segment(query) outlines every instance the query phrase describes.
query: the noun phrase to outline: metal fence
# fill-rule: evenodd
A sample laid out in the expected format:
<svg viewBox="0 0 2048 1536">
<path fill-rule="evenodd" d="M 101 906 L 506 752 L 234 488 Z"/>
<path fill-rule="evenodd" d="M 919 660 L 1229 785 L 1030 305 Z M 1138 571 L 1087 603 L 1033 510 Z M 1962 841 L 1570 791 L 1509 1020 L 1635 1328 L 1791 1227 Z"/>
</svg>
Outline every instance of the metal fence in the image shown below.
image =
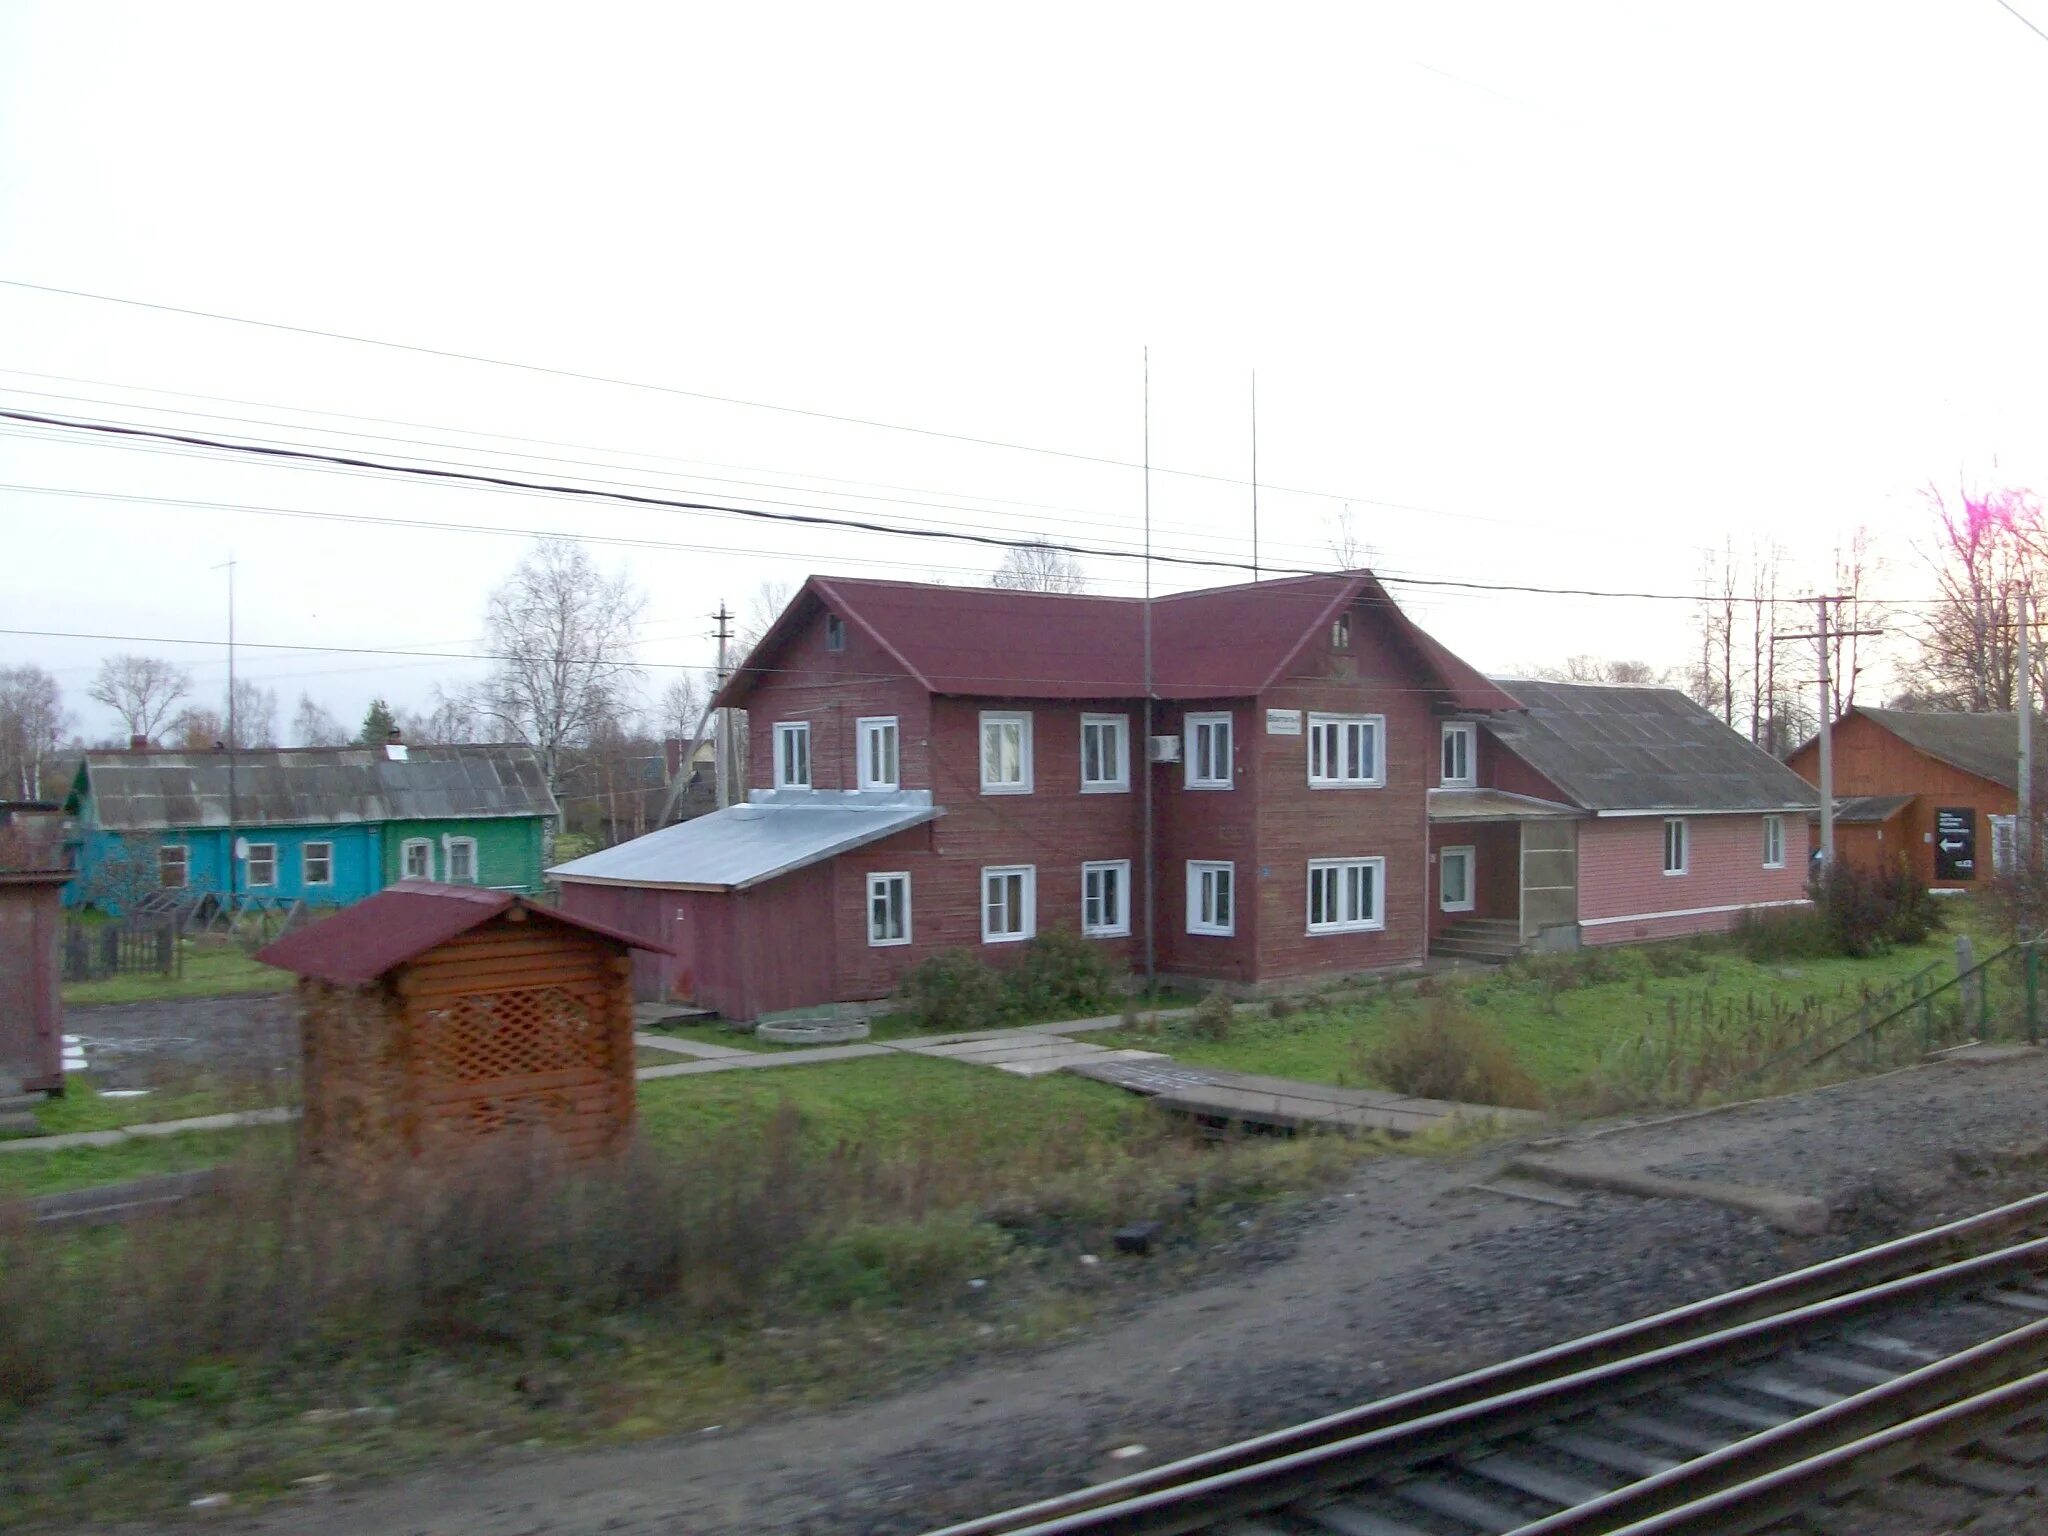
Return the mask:
<svg viewBox="0 0 2048 1536">
<path fill-rule="evenodd" d="M 63 979 L 67 981 L 97 981 L 120 975 L 151 975 L 174 976 L 182 974 L 182 957 L 176 921 L 160 917 L 118 922 L 99 923 L 67 919 L 63 936 Z"/>
</svg>

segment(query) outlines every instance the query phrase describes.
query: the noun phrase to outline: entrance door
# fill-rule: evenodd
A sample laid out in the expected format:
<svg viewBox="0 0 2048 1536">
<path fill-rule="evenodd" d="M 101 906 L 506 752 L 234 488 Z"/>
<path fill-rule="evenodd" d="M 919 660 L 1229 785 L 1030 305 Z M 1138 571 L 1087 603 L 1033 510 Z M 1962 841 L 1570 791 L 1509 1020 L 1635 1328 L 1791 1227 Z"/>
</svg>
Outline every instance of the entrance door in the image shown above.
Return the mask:
<svg viewBox="0 0 2048 1536">
<path fill-rule="evenodd" d="M 1441 910 L 1448 912 L 1470 912 L 1475 908 L 1475 849 L 1470 846 L 1442 848 L 1439 853 L 1439 885 Z"/>
</svg>

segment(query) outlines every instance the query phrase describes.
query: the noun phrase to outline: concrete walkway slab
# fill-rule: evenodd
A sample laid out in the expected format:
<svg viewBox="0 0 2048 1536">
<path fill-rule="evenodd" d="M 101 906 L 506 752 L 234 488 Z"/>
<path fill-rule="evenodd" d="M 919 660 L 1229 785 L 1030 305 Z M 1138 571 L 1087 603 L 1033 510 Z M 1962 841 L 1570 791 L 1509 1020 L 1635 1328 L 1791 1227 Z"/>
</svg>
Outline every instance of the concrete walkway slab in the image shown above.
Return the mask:
<svg viewBox="0 0 2048 1536">
<path fill-rule="evenodd" d="M 762 1070 L 789 1066 L 851 1060 L 893 1054 L 887 1045 L 872 1043 L 860 1043 L 841 1046 L 771 1052 L 739 1052 L 735 1056 L 687 1061 L 678 1064 L 638 1068 L 635 1075 L 638 1080 L 646 1081 L 738 1070 Z"/>
<path fill-rule="evenodd" d="M 1715 1180 L 1697 1180 L 1656 1175 L 1636 1168 L 1549 1156 L 1523 1156 L 1508 1164 L 1507 1173 L 1562 1186 L 1611 1191 L 1643 1197 L 1699 1200 L 1756 1215 L 1772 1228 L 1796 1235 L 1811 1236 L 1826 1232 L 1829 1214 L 1825 1201 L 1779 1190 Z"/>
<path fill-rule="evenodd" d="M 132 1139 L 287 1123 L 299 1117 L 297 1108 L 281 1106 L 249 1111 L 227 1113 L 162 1122 L 150 1122 L 99 1131 L 67 1133 L 47 1136 L 34 1136 L 0 1141 L 0 1154 L 62 1150 L 69 1148 L 107 1148 Z"/>
<path fill-rule="evenodd" d="M 1117 1051 L 1102 1051 L 1085 1058 L 1066 1056 L 1048 1057 L 995 1063 L 995 1069 L 1020 1077 L 1036 1077 L 1070 1069 L 1078 1060 L 1101 1061 L 1133 1061 L 1143 1059 L 1161 1059 L 1157 1053 L 1129 1050 Z"/>
<path fill-rule="evenodd" d="M 699 1059 L 744 1058 L 764 1054 L 739 1047 L 679 1038 L 654 1033 L 636 1033 L 634 1039 L 636 1046 Z"/>
</svg>

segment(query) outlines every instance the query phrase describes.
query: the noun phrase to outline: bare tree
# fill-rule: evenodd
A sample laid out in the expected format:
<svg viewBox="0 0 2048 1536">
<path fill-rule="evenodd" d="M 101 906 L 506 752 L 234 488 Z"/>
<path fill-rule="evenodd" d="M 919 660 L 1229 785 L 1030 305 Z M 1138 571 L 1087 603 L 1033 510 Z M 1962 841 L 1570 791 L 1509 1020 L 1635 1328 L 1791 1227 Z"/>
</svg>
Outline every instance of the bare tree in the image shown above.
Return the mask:
<svg viewBox="0 0 2048 1536">
<path fill-rule="evenodd" d="M 1937 524 L 1933 549 L 1925 554 L 1935 573 L 1938 597 L 1918 637 L 1920 649 L 1916 674 L 1906 681 L 1910 691 L 1947 702 L 1949 707 L 1976 712 L 2012 710 L 2016 694 L 2018 600 L 2023 593 L 2038 598 L 2048 575 L 2048 539 L 2038 498 L 2029 490 L 2012 487 L 1979 494 L 1965 489 L 1952 501 L 1932 485 L 1923 493 Z M 2035 662 L 2037 690 L 2048 671 L 2048 657 Z"/>
<path fill-rule="evenodd" d="M 204 706 L 189 706 L 174 717 L 165 738 L 184 752 L 201 752 L 224 747 L 227 733 L 224 715 L 219 710 Z"/>
<path fill-rule="evenodd" d="M 86 696 L 118 713 L 130 737 L 153 739 L 170 720 L 176 704 L 189 694 L 192 684 L 190 672 L 160 658 L 122 652 L 104 660 Z"/>
<path fill-rule="evenodd" d="M 686 744 L 694 738 L 708 702 L 708 696 L 696 674 L 684 672 L 677 675 L 662 690 L 655 712 L 655 730 L 661 738 L 678 738 Z"/>
<path fill-rule="evenodd" d="M 55 677 L 38 666 L 29 664 L 0 670 L 0 792 L 32 801 L 43 798 L 46 789 L 55 792 L 59 787 L 48 782 L 50 766 L 61 735 L 69 721 Z"/>
<path fill-rule="evenodd" d="M 278 746 L 278 700 L 275 690 L 269 690 L 248 679 L 237 679 L 233 686 L 230 717 L 235 739 L 232 744 L 237 750 L 249 750 Z"/>
<path fill-rule="evenodd" d="M 1073 594 L 1084 593 L 1089 589 L 1085 573 L 1077 558 L 1041 538 L 1030 545 L 1010 548 L 991 577 L 991 586 L 1008 590 Z"/>
<path fill-rule="evenodd" d="M 333 714 L 311 698 L 310 694 L 302 693 L 292 722 L 292 736 L 300 746 L 327 748 L 349 745 L 352 739 L 350 733 Z"/>
<path fill-rule="evenodd" d="M 392 722 L 406 741 L 423 745 L 454 745 L 474 743 L 481 739 L 481 723 L 475 703 L 459 693 L 453 696 L 443 693 L 437 686 L 431 707 L 424 712 L 400 708 Z"/>
<path fill-rule="evenodd" d="M 1342 504 L 1340 510 L 1330 518 L 1327 544 L 1335 567 L 1340 570 L 1349 571 L 1365 568 L 1373 563 L 1376 553 L 1358 537 L 1353 509 L 1348 502 Z"/>
<path fill-rule="evenodd" d="M 1830 646 L 1831 712 L 1836 718 L 1854 705 L 1868 649 L 1859 631 L 1882 628 L 1891 620 L 1888 608 L 1870 597 L 1870 585 L 1883 578 L 1885 561 L 1874 549 L 1869 528 L 1858 526 L 1844 545 L 1838 544 L 1834 556 L 1833 592 L 1848 599 L 1834 610 L 1838 622 Z"/>
<path fill-rule="evenodd" d="M 745 614 L 741 616 L 727 658 L 729 667 L 737 667 L 761 641 L 791 601 L 796 589 L 787 581 L 763 580 L 751 596 Z"/>
<path fill-rule="evenodd" d="M 1736 725 L 1738 685 L 1735 648 L 1738 576 L 1732 543 L 1725 543 L 1720 551 L 1710 551 L 1703 557 L 1700 579 L 1700 595 L 1696 609 L 1696 626 L 1700 647 L 1698 665 L 1686 684 L 1686 691 L 1695 701 L 1731 726 Z"/>
<path fill-rule="evenodd" d="M 1634 659 L 1608 659 L 1586 654 L 1570 656 L 1563 664 L 1541 666 L 1525 669 L 1524 675 L 1534 678 L 1568 682 L 1662 687 L 1670 685 L 1670 669 L 1656 667 L 1645 661 Z"/>
<path fill-rule="evenodd" d="M 538 750 L 551 788 L 557 784 L 562 752 L 623 704 L 639 673 L 631 652 L 644 599 L 623 573 L 605 576 L 582 545 L 566 539 L 538 540 L 508 579 L 491 594 L 486 611 L 487 648 L 500 659 L 474 700 L 480 717 Z"/>
</svg>

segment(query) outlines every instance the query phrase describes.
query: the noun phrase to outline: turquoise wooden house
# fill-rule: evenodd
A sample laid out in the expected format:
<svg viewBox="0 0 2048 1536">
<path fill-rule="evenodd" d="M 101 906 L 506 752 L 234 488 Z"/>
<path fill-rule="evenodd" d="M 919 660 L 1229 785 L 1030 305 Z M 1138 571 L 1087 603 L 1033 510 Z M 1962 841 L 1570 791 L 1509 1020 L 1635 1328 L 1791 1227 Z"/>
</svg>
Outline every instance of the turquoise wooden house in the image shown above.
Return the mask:
<svg viewBox="0 0 2048 1536">
<path fill-rule="evenodd" d="M 66 890 L 67 904 L 78 905 L 133 880 L 115 877 L 109 867 L 119 863 L 148 885 L 327 906 L 348 905 L 403 879 L 419 879 L 529 893 L 540 890 L 545 828 L 560 814 L 536 752 L 524 745 L 392 746 L 241 751 L 111 751 L 88 753 L 77 772 L 64 810 L 72 822 L 78 875 Z"/>
</svg>

